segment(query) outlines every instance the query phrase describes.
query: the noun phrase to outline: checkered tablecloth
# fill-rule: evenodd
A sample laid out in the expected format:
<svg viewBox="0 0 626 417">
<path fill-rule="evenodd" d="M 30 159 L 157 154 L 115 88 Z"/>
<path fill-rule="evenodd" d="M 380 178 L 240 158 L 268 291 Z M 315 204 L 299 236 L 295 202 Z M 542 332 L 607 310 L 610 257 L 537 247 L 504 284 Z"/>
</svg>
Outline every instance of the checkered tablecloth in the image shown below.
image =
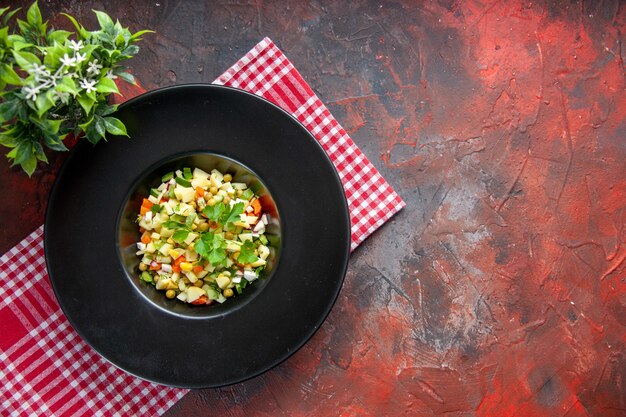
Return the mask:
<svg viewBox="0 0 626 417">
<path fill-rule="evenodd" d="M 187 391 L 153 384 L 126 374 L 107 362 L 80 339 L 63 314 L 52 291 L 46 271 L 43 248 L 43 225 L 0 258 L 0 415 L 87 416 L 131 415 L 136 416 L 158 416 L 175 404 Z M 351 218 L 352 250 L 405 205 L 358 148 L 286 57 L 269 39 L 265 38 L 214 82 L 243 89 L 266 98 L 295 116 L 318 140 L 332 160 L 342 180 L 349 206 Z"/>
</svg>

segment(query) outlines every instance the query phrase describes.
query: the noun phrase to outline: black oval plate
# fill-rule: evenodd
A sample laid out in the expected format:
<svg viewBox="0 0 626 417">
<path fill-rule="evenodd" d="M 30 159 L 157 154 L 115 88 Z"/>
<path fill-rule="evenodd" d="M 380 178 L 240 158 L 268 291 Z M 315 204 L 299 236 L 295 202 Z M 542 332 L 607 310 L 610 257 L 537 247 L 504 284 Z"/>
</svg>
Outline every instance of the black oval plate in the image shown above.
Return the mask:
<svg viewBox="0 0 626 417">
<path fill-rule="evenodd" d="M 342 285 L 349 257 L 350 231 L 349 213 L 340 180 L 330 160 L 319 144 L 299 122 L 280 108 L 257 96 L 228 87 L 208 85 L 182 85 L 149 92 L 120 106 L 117 115 L 126 124 L 131 139 L 115 137 L 94 146 L 83 140 L 72 150 L 57 178 L 48 203 L 45 226 L 45 249 L 48 271 L 57 299 L 70 322 L 83 339 L 105 358 L 124 371 L 153 382 L 187 388 L 217 387 L 236 383 L 263 373 L 286 359 L 301 347 L 318 329 L 332 308 Z M 185 152 L 210 152 L 231 158 L 251 168 L 265 183 L 275 199 L 281 217 L 282 249 L 280 259 L 265 287 L 246 304 L 223 315 L 198 319 L 169 313 L 148 302 L 131 284 L 118 257 L 116 219 L 133 183 L 155 163 Z"/>
</svg>

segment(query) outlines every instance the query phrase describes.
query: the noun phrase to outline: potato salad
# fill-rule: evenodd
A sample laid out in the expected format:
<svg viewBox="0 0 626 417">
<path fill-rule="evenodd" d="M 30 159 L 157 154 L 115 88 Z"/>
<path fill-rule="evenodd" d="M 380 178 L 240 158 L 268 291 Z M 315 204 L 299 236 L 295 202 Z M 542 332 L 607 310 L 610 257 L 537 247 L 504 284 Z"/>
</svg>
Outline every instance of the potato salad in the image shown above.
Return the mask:
<svg viewBox="0 0 626 417">
<path fill-rule="evenodd" d="M 163 175 L 161 184 L 150 191 L 150 195 L 144 199 L 137 219 L 141 235 L 136 254 L 140 257 L 139 270 L 141 280 L 164 292 L 165 297 L 196 305 L 207 305 L 216 302 L 221 303 L 243 291 L 249 284 L 259 278 L 266 265 L 270 250 L 265 232 L 270 219 L 264 211 L 258 196 L 245 183 L 234 182 L 231 174 L 213 170 L 209 173 L 197 168 L 185 168 Z"/>
</svg>

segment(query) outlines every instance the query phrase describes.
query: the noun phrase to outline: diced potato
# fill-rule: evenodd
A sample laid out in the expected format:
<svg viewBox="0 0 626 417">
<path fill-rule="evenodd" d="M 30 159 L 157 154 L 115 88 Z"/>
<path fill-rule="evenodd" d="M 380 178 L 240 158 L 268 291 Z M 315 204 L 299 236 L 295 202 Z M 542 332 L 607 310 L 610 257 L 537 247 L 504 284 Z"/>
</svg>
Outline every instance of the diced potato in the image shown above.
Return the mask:
<svg viewBox="0 0 626 417">
<path fill-rule="evenodd" d="M 266 260 L 270 253 L 270 251 L 268 247 L 264 245 L 260 245 L 258 248 L 259 256 L 261 259 Z"/>
<path fill-rule="evenodd" d="M 196 252 L 187 250 L 186 252 L 185 250 L 185 259 L 190 262 L 196 261 L 198 258 L 198 256 Z"/>
<path fill-rule="evenodd" d="M 211 174 L 210 178 L 210 182 L 212 186 L 214 186 L 218 188 L 221 187 L 222 183 L 222 179 L 221 178 L 217 178 L 214 174 Z"/>
<path fill-rule="evenodd" d="M 162 277 L 157 281 L 156 286 L 155 286 L 157 290 L 170 289 L 175 289 L 179 287 L 173 282 L 171 278 L 166 278 Z"/>
<path fill-rule="evenodd" d="M 185 203 L 192 201 L 195 197 L 195 191 L 193 188 L 189 187 L 183 187 L 179 185 L 178 185 L 175 190 L 175 194 L 177 198 L 181 201 Z"/>
<path fill-rule="evenodd" d="M 224 276 L 219 276 L 216 278 L 216 282 L 218 286 L 222 289 L 224 289 L 229 285 L 231 280 L 228 277 Z"/>
<path fill-rule="evenodd" d="M 157 262 L 164 264 L 169 264 L 172 262 L 172 258 L 168 256 L 157 256 L 156 259 Z"/>
<path fill-rule="evenodd" d="M 241 245 L 234 241 L 232 241 L 228 240 L 230 241 L 226 241 L 226 250 L 230 252 L 237 252 L 241 250 Z"/>
<path fill-rule="evenodd" d="M 238 237 L 242 242 L 246 242 L 244 241 L 248 240 L 252 241 L 253 239 L 252 233 L 241 233 Z"/>
<path fill-rule="evenodd" d="M 177 297 L 178 300 L 185 302 L 187 299 L 187 293 L 185 292 L 181 292 Z"/>
<path fill-rule="evenodd" d="M 267 262 L 263 259 L 259 258 L 258 260 L 250 264 L 250 266 L 254 267 L 254 268 L 265 265 L 266 263 Z"/>
<path fill-rule="evenodd" d="M 179 280 L 178 283 L 178 287 L 180 291 L 184 291 L 187 287 L 187 285 L 181 280 Z"/>
<path fill-rule="evenodd" d="M 208 179 L 209 175 L 210 174 L 206 172 L 201 169 L 195 167 L 192 174 L 194 179 Z"/>
<path fill-rule="evenodd" d="M 151 242 L 146 245 L 145 253 L 153 253 L 157 250 L 156 249 L 153 243 Z"/>
<path fill-rule="evenodd" d="M 170 243 L 164 243 L 159 250 L 160 253 L 165 256 L 169 255 L 169 251 L 172 249 L 172 245 L 168 244 Z"/>
<path fill-rule="evenodd" d="M 221 181 L 223 181 L 223 175 L 219 170 L 215 169 L 214 168 L 211 172 L 211 176 L 213 176 Z"/>
<path fill-rule="evenodd" d="M 160 231 L 161 236 L 164 238 L 168 238 L 172 236 L 175 232 L 175 230 L 174 229 L 170 229 L 163 227 L 162 227 Z"/>
<path fill-rule="evenodd" d="M 207 294 L 205 290 L 201 288 L 195 287 L 190 287 L 186 289 L 187 295 L 187 303 L 191 303 L 197 300 L 202 296 Z"/>
<path fill-rule="evenodd" d="M 191 272 L 187 272 L 186 275 L 189 280 L 192 283 L 194 283 L 199 280 L 198 279 L 195 273 L 190 271 Z"/>
<path fill-rule="evenodd" d="M 210 181 L 206 178 L 195 178 L 191 180 L 191 184 L 194 189 L 198 187 L 205 189 L 209 188 L 211 185 Z"/>
<path fill-rule="evenodd" d="M 191 232 L 190 232 L 185 240 L 184 239 L 185 244 L 189 245 L 190 244 L 198 237 L 198 234 Z"/>
<path fill-rule="evenodd" d="M 148 198 L 148 200 L 154 204 L 157 204 L 159 200 L 158 199 L 158 198 L 151 195 Z"/>
<path fill-rule="evenodd" d="M 151 223 L 147 222 L 142 218 L 139 222 L 139 226 L 148 231 L 153 230 L 153 226 Z"/>
</svg>

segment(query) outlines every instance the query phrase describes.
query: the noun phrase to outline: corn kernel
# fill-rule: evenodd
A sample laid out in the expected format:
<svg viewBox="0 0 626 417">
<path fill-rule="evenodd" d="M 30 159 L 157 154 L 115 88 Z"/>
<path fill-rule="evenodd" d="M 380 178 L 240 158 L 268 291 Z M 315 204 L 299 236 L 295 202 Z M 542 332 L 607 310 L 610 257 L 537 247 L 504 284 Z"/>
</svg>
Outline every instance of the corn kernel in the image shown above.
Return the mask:
<svg viewBox="0 0 626 417">
<path fill-rule="evenodd" d="M 174 249 L 170 249 L 168 253 L 172 258 L 173 259 L 177 259 L 181 254 L 180 252 Z"/>
<path fill-rule="evenodd" d="M 185 272 L 188 272 L 192 270 L 193 268 L 193 264 L 188 262 L 181 262 L 180 265 L 181 270 Z"/>
</svg>

